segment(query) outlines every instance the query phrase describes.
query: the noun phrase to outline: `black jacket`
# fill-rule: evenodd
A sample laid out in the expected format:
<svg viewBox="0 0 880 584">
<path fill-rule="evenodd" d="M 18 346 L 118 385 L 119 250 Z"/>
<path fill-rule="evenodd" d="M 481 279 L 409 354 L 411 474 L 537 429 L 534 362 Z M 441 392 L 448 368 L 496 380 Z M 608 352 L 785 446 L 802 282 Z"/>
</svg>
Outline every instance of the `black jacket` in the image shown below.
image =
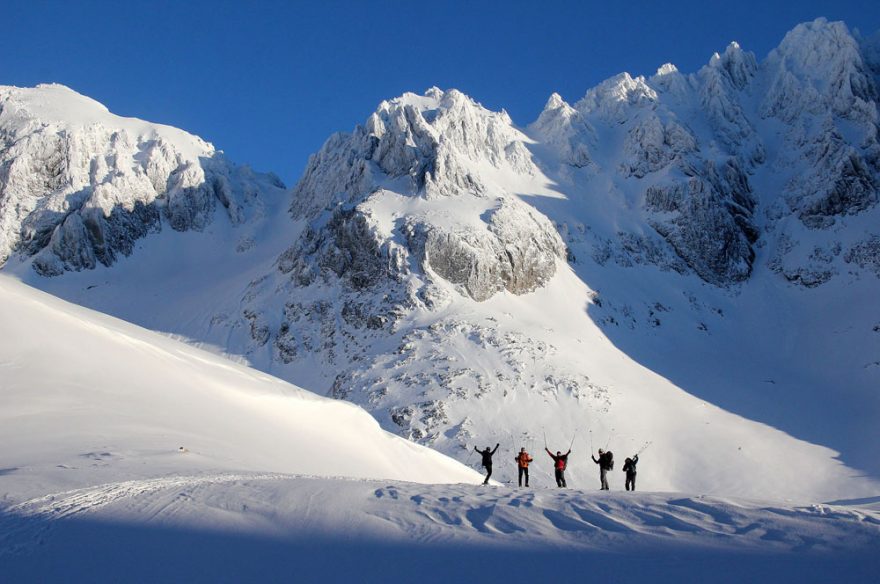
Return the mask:
<svg viewBox="0 0 880 584">
<path fill-rule="evenodd" d="M 481 451 L 475 445 L 474 450 L 482 455 L 482 467 L 488 467 L 492 466 L 492 457 L 497 450 L 500 444 L 496 444 L 496 447 L 491 451 L 487 448 Z"/>
<path fill-rule="evenodd" d="M 625 463 L 622 469 L 625 472 L 629 475 L 634 475 L 637 473 L 636 466 L 638 462 L 638 455 L 635 455 L 632 459 L 628 459 Z"/>
<path fill-rule="evenodd" d="M 613 454 L 610 452 L 605 452 L 600 455 L 598 459 L 597 459 L 591 455 L 592 460 L 596 463 L 599 464 L 601 469 L 607 470 L 611 470 L 613 467 Z"/>
</svg>

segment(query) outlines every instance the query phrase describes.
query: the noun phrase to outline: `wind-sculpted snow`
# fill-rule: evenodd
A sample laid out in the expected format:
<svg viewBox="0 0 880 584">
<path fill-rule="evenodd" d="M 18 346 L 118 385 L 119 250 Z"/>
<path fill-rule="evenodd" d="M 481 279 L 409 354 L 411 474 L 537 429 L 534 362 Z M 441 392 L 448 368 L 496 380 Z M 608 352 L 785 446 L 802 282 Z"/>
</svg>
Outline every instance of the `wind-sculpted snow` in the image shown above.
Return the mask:
<svg viewBox="0 0 880 584">
<path fill-rule="evenodd" d="M 258 212 L 258 197 L 281 195 L 282 184 L 274 176 L 254 174 L 249 168 L 234 166 L 209 144 L 179 130 L 112 115 L 101 105 L 62 86 L 43 85 L 32 89 L 0 88 L 0 263 L 16 252 L 34 257 L 33 266 L 42 275 L 57 275 L 69 270 L 93 269 L 97 264 L 112 265 L 118 257 L 131 255 L 136 241 L 162 229 L 163 223 L 178 231 L 203 230 L 212 220 L 219 203 L 232 225 L 243 223 Z"/>
</svg>

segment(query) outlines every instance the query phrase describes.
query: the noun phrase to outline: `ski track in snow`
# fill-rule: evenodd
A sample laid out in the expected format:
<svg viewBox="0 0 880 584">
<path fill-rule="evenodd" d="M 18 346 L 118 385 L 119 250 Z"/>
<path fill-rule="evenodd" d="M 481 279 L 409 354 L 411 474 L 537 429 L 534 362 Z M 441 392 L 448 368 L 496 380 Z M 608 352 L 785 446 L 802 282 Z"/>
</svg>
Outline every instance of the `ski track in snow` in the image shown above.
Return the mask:
<svg viewBox="0 0 880 584">
<path fill-rule="evenodd" d="M 208 530 L 256 530 L 264 535 L 292 540 L 321 533 L 328 528 L 366 540 L 397 539 L 421 545 L 485 545 L 495 547 L 612 550 L 691 549 L 737 550 L 756 553 L 803 552 L 825 553 L 880 547 L 880 510 L 827 505 L 788 507 L 673 493 L 601 493 L 543 488 L 527 490 L 469 485 L 426 485 L 351 479 L 333 479 L 272 473 L 227 473 L 201 476 L 176 476 L 118 482 L 42 496 L 6 508 L 0 523 L 0 556 L 28 554 L 52 540 L 54 528 L 71 519 L 107 520 L 138 523 L 192 524 L 192 518 L 207 518 Z M 219 524 L 210 511 L 222 511 Z"/>
</svg>

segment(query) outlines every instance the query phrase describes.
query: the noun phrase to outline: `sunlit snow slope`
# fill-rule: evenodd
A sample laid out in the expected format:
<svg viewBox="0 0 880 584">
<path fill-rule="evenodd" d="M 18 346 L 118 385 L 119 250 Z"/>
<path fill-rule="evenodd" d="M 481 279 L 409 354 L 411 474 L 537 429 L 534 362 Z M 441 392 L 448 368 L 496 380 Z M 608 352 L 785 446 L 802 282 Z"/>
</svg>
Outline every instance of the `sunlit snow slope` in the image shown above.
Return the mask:
<svg viewBox="0 0 880 584">
<path fill-rule="evenodd" d="M 66 303 L 3 276 L 0 280 L 0 373 L 0 430 L 3 494 L 12 498 L 69 487 L 93 485 L 114 480 L 161 476 L 172 473 L 251 471 L 438 482 L 476 481 L 477 475 L 460 464 L 430 450 L 384 432 L 368 414 L 352 404 L 322 398 L 284 382 L 127 323 Z"/>
</svg>

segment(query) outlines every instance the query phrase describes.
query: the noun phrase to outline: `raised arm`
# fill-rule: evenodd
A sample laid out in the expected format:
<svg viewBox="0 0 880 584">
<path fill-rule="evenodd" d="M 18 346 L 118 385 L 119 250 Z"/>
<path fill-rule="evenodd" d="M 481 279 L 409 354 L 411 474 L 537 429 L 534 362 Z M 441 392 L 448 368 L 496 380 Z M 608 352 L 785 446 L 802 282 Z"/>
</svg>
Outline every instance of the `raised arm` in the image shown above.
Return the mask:
<svg viewBox="0 0 880 584">
<path fill-rule="evenodd" d="M 545 450 L 550 457 L 555 459 L 554 455 L 549 450 L 549 449 L 545 447 Z"/>
<path fill-rule="evenodd" d="M 475 446 L 474 449 L 477 453 L 481 453 L 482 451 L 479 450 L 477 446 Z"/>
<path fill-rule="evenodd" d="M 593 461 L 593 462 L 598 464 L 601 461 L 597 460 L 591 453 L 591 458 Z"/>
<path fill-rule="evenodd" d="M 569 451 L 564 455 L 567 456 L 571 453 L 571 449 L 569 449 Z"/>
<path fill-rule="evenodd" d="M 500 445 L 500 443 L 497 443 L 495 448 L 492 450 L 491 454 L 495 455 L 494 454 L 497 450 Z"/>
</svg>

